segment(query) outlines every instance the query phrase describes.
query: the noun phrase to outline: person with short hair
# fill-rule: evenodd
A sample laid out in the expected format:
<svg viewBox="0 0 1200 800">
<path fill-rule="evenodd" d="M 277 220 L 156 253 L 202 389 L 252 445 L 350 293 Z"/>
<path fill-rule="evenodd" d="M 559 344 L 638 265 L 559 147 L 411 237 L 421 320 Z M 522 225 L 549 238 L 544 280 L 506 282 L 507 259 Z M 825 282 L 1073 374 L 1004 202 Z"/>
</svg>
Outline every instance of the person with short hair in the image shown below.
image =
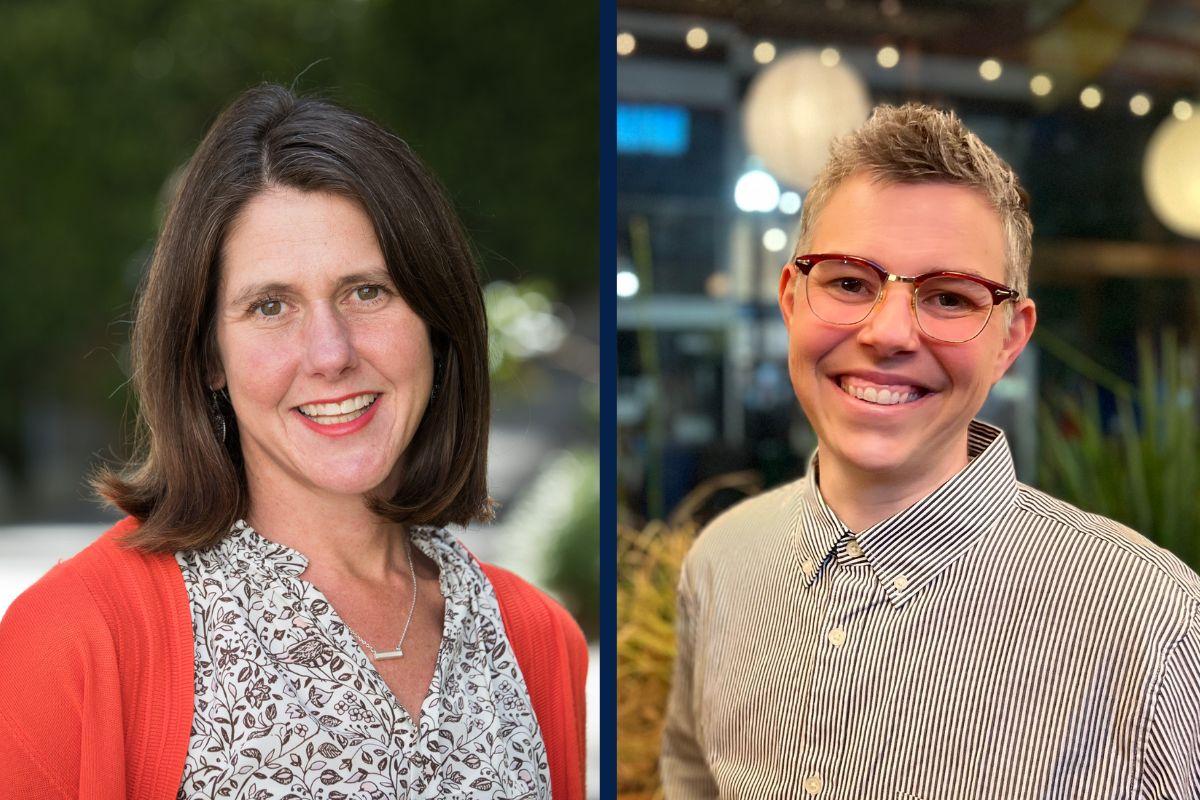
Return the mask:
<svg viewBox="0 0 1200 800">
<path fill-rule="evenodd" d="M 859 130 L 839 140 L 805 201 L 797 250 L 781 274 L 778 300 L 787 331 L 790 381 L 819 442 L 803 479 L 740 503 L 702 531 L 685 561 L 679 585 L 677 658 L 663 738 L 662 775 L 667 798 L 1200 798 L 1200 578 L 1176 557 L 1119 523 L 1085 512 L 1019 482 L 1003 431 L 975 419 L 988 393 L 1030 341 L 1037 315 L 1027 290 L 1033 228 L 1016 174 L 953 114 L 912 103 L 879 107 Z"/>
<path fill-rule="evenodd" d="M 444 527 L 491 517 L 486 478 L 489 396 L 485 307 L 472 253 L 454 212 L 435 180 L 402 139 L 358 113 L 266 83 L 242 94 L 217 118 L 180 178 L 139 295 L 132 339 L 132 377 L 141 425 L 139 453 L 124 469 L 102 468 L 92 481 L 99 495 L 129 515 L 80 554 L 56 566 L 11 605 L 0 627 L 0 795 L 22 798 L 313 797 L 583 797 L 585 639 L 568 612 L 512 573 L 477 561 Z"/>
</svg>

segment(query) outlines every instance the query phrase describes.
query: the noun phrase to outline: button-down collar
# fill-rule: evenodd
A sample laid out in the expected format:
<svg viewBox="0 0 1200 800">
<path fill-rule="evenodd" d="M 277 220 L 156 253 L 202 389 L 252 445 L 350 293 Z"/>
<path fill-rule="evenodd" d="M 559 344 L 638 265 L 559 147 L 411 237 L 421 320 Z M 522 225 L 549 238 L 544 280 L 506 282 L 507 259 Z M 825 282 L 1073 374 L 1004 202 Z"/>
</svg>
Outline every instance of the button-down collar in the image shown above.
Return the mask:
<svg viewBox="0 0 1200 800">
<path fill-rule="evenodd" d="M 866 529 L 855 537 L 871 569 L 885 588 L 892 605 L 898 608 L 944 570 L 960 558 L 984 535 L 993 529 L 1016 497 L 1017 483 L 1011 454 L 1002 430 L 974 420 L 968 431 L 969 464 L 955 476 L 914 505 Z M 793 542 L 799 563 L 811 562 L 817 568 L 804 574 L 806 587 L 817 581 L 835 556 L 836 543 L 851 532 L 822 499 L 816 479 L 817 452 L 813 454 L 798 496 L 798 519 Z"/>
</svg>

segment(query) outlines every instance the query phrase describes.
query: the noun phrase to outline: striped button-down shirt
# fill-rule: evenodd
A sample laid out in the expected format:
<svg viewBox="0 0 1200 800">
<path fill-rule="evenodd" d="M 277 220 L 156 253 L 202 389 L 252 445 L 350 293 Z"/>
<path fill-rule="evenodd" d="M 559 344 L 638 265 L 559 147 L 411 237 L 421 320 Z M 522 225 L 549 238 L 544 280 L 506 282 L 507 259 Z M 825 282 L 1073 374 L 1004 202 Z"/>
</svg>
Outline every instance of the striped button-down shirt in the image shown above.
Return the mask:
<svg viewBox="0 0 1200 800">
<path fill-rule="evenodd" d="M 663 740 L 662 769 L 667 798 L 966 798 L 1200 798 L 1200 578 L 1175 557 L 1122 525 L 1084 512 L 1017 482 L 1008 445 L 1000 431 L 977 422 L 970 427 L 970 465 L 919 503 L 855 535 L 823 503 L 813 476 L 744 502 L 719 518 L 699 537 L 686 561 L 680 583 L 677 662 Z"/>
</svg>

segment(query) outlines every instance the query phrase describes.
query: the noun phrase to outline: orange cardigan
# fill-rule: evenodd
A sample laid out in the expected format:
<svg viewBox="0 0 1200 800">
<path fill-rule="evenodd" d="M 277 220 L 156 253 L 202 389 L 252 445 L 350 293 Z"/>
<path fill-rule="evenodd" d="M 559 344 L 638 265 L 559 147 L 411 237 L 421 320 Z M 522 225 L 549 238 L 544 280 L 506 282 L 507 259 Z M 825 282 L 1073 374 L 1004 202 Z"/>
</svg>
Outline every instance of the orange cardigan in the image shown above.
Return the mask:
<svg viewBox="0 0 1200 800">
<path fill-rule="evenodd" d="M 61 562 L 13 602 L 0 624 L 0 796 L 31 800 L 52 798 L 174 800 L 181 782 L 193 714 L 194 643 L 188 594 L 178 564 L 171 554 L 147 554 L 121 547 L 115 539 L 138 524 L 127 517 L 74 558 Z M 505 629 L 525 679 L 546 748 L 554 799 L 582 800 L 584 796 L 584 686 L 587 668 L 586 642 L 578 626 L 565 610 L 514 574 L 490 565 L 483 566 L 499 601 Z"/>
</svg>

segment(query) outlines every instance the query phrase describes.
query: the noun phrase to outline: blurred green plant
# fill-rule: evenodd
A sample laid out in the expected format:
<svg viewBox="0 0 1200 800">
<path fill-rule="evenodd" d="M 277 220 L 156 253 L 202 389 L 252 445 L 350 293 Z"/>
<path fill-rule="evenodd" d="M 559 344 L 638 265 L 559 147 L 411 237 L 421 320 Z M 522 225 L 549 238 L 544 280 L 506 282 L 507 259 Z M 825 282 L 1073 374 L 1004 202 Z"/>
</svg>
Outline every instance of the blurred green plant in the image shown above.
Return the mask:
<svg viewBox="0 0 1200 800">
<path fill-rule="evenodd" d="M 553 301 L 553 288 L 544 281 L 530 280 L 515 283 L 495 280 L 484 288 L 489 330 L 489 367 L 498 407 L 518 407 L 552 429 L 554 417 L 573 404 L 573 415 L 594 428 L 598 410 L 598 388 L 594 374 L 596 358 L 585 358 L 586 365 L 564 353 L 578 347 L 582 337 L 572 332 L 570 310 Z M 503 517 L 506 527 L 518 534 L 508 544 L 508 562 L 516 566 L 533 564 L 539 583 L 558 595 L 590 638 L 596 637 L 599 617 L 599 457 L 593 446 L 551 453 L 532 483 L 521 491 L 511 511 Z M 569 389 L 556 384 L 555 372 L 564 370 L 573 375 Z"/>
<path fill-rule="evenodd" d="M 1044 350 L 1071 365 L 1086 382 L 1081 392 L 1058 390 L 1047 396 L 1040 412 L 1041 441 L 1038 478 L 1043 490 L 1083 509 L 1120 521 L 1176 554 L 1194 569 L 1200 569 L 1200 419 L 1197 415 L 1197 390 L 1200 385 L 1200 366 L 1196 344 L 1181 341 L 1176 330 L 1162 331 L 1157 346 L 1149 335 L 1138 336 L 1138 377 L 1136 386 L 1118 378 L 1058 338 L 1043 332 L 1038 339 Z M 1116 405 L 1112 415 L 1103 412 L 1101 391 L 1110 393 Z"/>
<path fill-rule="evenodd" d="M 494 281 L 485 287 L 484 296 L 488 316 L 489 338 L 489 367 L 494 385 L 503 386 L 525 371 L 526 362 L 534 358 L 551 354 L 562 345 L 569 333 L 568 325 L 552 301 L 552 289 L 545 281 L 531 280 L 515 284 L 505 281 Z"/>
<path fill-rule="evenodd" d="M 545 555 L 543 567 L 547 586 L 564 598 L 567 605 L 591 639 L 598 634 L 599 612 L 599 571 L 600 535 L 599 455 L 597 451 L 575 451 L 573 458 L 552 465 L 548 473 L 566 499 L 565 510 L 558 522 Z"/>
<path fill-rule="evenodd" d="M 590 639 L 596 637 L 599 620 L 599 566 L 600 538 L 599 455 L 595 449 L 581 448 L 557 453 L 550 458 L 529 487 L 523 491 L 504 519 L 504 525 L 514 533 L 505 539 L 503 551 L 496 560 L 524 571 L 533 564 L 537 582 L 552 591 L 576 619 Z"/>
<path fill-rule="evenodd" d="M 658 342 L 658 331 L 646 323 L 638 327 L 636 333 L 641 375 L 641 380 L 649 384 L 648 399 L 644 424 L 645 454 L 644 494 L 647 514 L 650 519 L 659 519 L 666 515 L 663 455 L 667 438 L 667 418 L 661 395 L 662 383 L 662 370 Z M 643 297 L 654 296 L 654 271 L 652 241 L 649 219 L 642 215 L 633 215 L 629 222 L 631 266 L 639 281 L 640 292 Z"/>
</svg>

